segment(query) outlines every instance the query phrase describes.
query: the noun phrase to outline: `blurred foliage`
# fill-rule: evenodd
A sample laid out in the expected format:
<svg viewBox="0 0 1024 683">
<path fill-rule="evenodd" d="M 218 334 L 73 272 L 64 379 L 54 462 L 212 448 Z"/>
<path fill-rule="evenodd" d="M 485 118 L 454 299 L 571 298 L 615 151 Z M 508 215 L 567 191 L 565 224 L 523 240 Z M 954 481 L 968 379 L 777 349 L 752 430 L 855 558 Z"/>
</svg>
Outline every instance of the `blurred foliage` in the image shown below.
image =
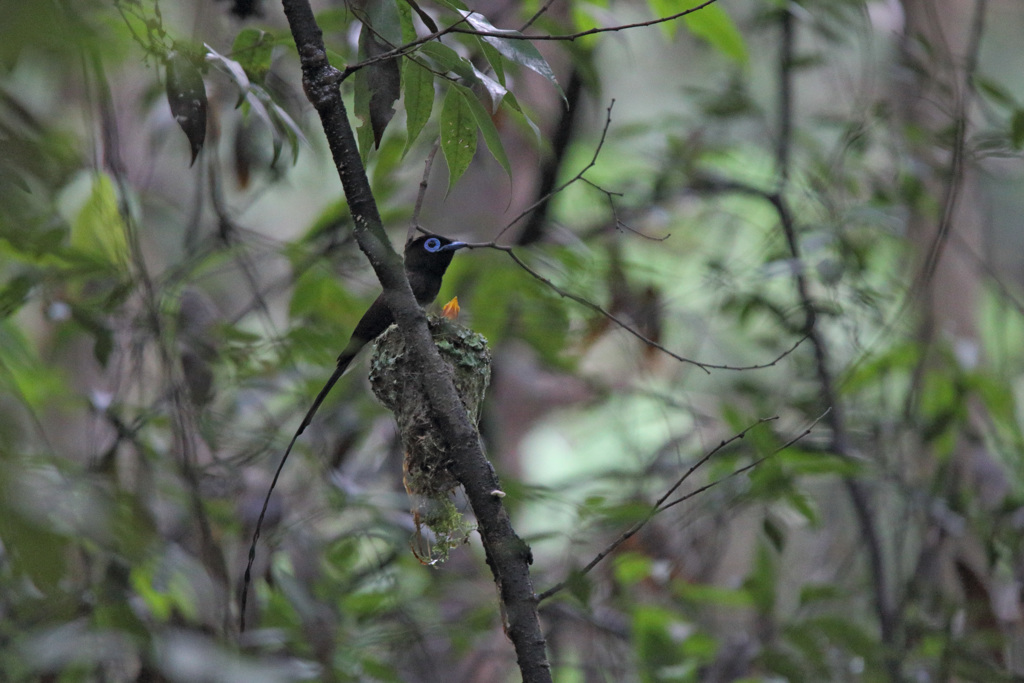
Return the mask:
<svg viewBox="0 0 1024 683">
<path fill-rule="evenodd" d="M 520 152 L 548 161 L 554 122 L 569 101 L 568 70 L 586 83 L 557 174 L 563 188 L 546 207 L 546 239 L 515 254 L 549 282 L 536 280 L 500 251 L 477 249 L 454 260 L 439 301 L 459 295 L 465 322 L 490 340 L 497 374 L 481 428 L 516 525 L 533 546 L 536 589 L 566 584 L 541 606 L 557 681 L 1012 681 L 1024 675 L 1023 435 L 1019 402 L 1024 317 L 1013 234 L 987 234 L 984 254 L 952 238 L 948 249 L 971 259 L 974 282 L 955 282 L 947 306 L 971 309 L 974 329 L 921 342 L 925 295 L 913 272 L 925 249 L 908 225 L 941 219 L 957 125 L 932 128 L 905 115 L 906 80 L 941 72 L 941 46 L 898 36 L 898 4 L 856 0 L 720 2 L 676 20 L 608 33 L 576 34 L 679 13 L 679 2 L 586 0 L 470 12 L 459 0 L 422 4 L 377 0 L 319 11 L 330 58 L 349 77 L 342 84 L 384 220 L 397 238 L 413 218 L 424 161 L 440 148 L 426 203 L 464 217 L 506 209 L 502 224 L 540 198 L 520 198 L 540 184 Z M 359 367 L 339 384 L 285 470 L 257 552 L 246 633 L 238 633 L 239 590 L 254 524 L 283 446 L 378 287 L 351 237 L 350 219 L 317 123 L 304 99 L 293 41 L 274 3 L 0 1 L 0 535 L 0 681 L 499 681 L 519 678 L 476 536 L 439 568 L 421 566 L 409 546 L 413 531 L 392 421 L 371 399 Z M 1020 184 L 1024 121 L 1019 45 L 1005 37 L 1021 8 L 993 1 L 980 64 L 969 84 L 964 157 L 981 178 L 959 200 L 987 206 L 992 224 L 1017 224 Z M 851 481 L 866 487 L 896 618 L 894 640 L 882 639 L 870 560 L 849 494 Z M 784 200 L 793 215 L 797 258 L 779 223 L 779 77 L 795 83 Z M 573 297 L 583 297 L 664 348 L 702 363 L 759 369 L 706 372 L 658 352 Z M 841 456 L 822 396 L 822 363 L 832 375 L 850 452 Z M 467 219 L 444 232 L 476 241 L 495 239 L 502 225 Z M 794 279 L 807 282 L 823 352 L 805 340 L 806 312 Z M 452 26 L 461 29 L 403 50 L 400 59 L 360 64 Z M 616 538 L 646 521 L 592 572 L 583 568 Z M 798 38 L 784 68 L 778 58 L 785 20 Z M 519 30 L 525 33 L 573 36 L 565 42 L 523 40 Z M 757 424 L 697 468 L 706 452 Z M 651 507 L 683 477 L 658 515 Z M 900 54 L 910 40 L 920 62 Z"/>
</svg>

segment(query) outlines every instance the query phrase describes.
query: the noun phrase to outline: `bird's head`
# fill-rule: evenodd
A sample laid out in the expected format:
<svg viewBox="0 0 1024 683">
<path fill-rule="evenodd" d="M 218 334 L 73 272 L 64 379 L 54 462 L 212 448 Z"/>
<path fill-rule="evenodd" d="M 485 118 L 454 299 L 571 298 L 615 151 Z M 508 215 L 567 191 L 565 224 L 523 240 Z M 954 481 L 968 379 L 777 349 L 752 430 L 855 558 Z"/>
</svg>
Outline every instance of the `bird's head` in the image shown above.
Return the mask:
<svg viewBox="0 0 1024 683">
<path fill-rule="evenodd" d="M 456 241 L 437 235 L 421 235 L 406 245 L 405 252 L 405 266 L 408 271 L 428 272 L 443 275 L 457 250 L 468 245 L 464 242 Z"/>
</svg>

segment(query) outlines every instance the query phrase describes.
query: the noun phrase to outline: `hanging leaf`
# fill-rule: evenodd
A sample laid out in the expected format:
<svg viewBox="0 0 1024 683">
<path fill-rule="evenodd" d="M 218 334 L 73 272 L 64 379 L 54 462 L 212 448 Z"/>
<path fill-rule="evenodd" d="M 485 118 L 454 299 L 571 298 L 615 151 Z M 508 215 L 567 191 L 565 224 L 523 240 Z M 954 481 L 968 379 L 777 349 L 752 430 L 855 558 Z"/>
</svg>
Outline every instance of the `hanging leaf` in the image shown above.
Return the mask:
<svg viewBox="0 0 1024 683">
<path fill-rule="evenodd" d="M 444 101 L 441 116 L 441 140 L 440 145 L 449 169 L 448 194 L 467 169 L 475 154 L 477 143 L 477 127 L 474 115 L 466 99 L 457 88 L 453 87 L 448 92 Z"/>
<path fill-rule="evenodd" d="M 403 154 L 407 152 L 418 137 L 431 115 L 435 95 L 433 72 L 419 64 L 413 59 L 405 59 L 404 64 L 404 101 L 406 113 L 407 143 Z"/>
<path fill-rule="evenodd" d="M 379 148 L 384 131 L 395 113 L 394 104 L 400 96 L 400 72 L 397 60 L 393 58 L 371 63 L 358 71 L 356 75 L 356 89 L 365 91 L 357 100 L 356 115 L 371 127 L 375 147 Z M 372 59 L 389 52 L 402 43 L 402 31 L 400 15 L 392 0 L 374 0 L 367 5 L 368 16 L 360 32 L 359 44 L 361 60 Z"/>
<path fill-rule="evenodd" d="M 111 178 L 103 173 L 97 173 L 93 179 L 90 195 L 73 221 L 71 233 L 71 245 L 82 254 L 95 258 L 118 269 L 124 267 L 128 259 L 128 246 L 126 234 L 126 228 L 119 212 L 117 194 Z"/>
<path fill-rule="evenodd" d="M 488 93 L 491 105 L 490 108 L 492 112 L 496 112 L 508 90 L 502 84 L 497 81 L 473 66 L 473 78 L 470 83 L 481 85 Z"/>
<path fill-rule="evenodd" d="M 201 72 L 189 57 L 182 52 L 174 51 L 168 57 L 165 63 L 167 96 L 172 115 L 185 134 L 190 144 L 192 155 L 190 165 L 194 163 L 205 141 L 208 103 Z"/>
<path fill-rule="evenodd" d="M 507 38 L 496 36 L 481 36 L 483 40 L 493 46 L 502 56 L 511 61 L 534 71 L 551 82 L 562 96 L 564 101 L 565 96 L 550 66 L 534 45 L 523 37 L 520 32 L 513 30 L 497 29 L 479 13 L 458 10 L 462 15 L 475 30 L 489 33 L 498 33 L 511 37 Z"/>
<path fill-rule="evenodd" d="M 470 89 L 458 84 L 451 84 L 464 99 L 480 131 L 489 150 L 495 159 L 502 167 L 511 181 L 511 175 L 510 164 L 505 152 L 502 142 L 491 116 L 481 104 L 476 96 Z"/>
<path fill-rule="evenodd" d="M 741 64 L 746 64 L 748 60 L 748 54 L 744 39 L 727 13 L 716 4 L 706 6 L 699 11 L 688 14 L 683 17 L 688 28 L 693 35 L 706 41 L 725 56 Z"/>
<path fill-rule="evenodd" d="M 437 41 L 432 41 L 424 44 L 420 47 L 419 51 L 427 56 L 434 62 L 437 67 L 437 71 L 444 73 L 455 70 L 458 63 L 462 58 L 451 48 Z"/>
<path fill-rule="evenodd" d="M 252 28 L 247 28 L 240 32 L 233 43 L 231 52 L 232 58 L 238 62 L 252 80 L 262 82 L 271 65 L 272 52 L 275 44 L 274 36 L 270 33 Z"/>
<path fill-rule="evenodd" d="M 207 44 L 203 44 L 206 51 L 205 60 L 221 70 L 225 73 L 234 81 L 240 92 L 240 96 L 236 107 L 241 105 L 246 95 L 250 90 L 252 86 L 251 82 L 241 64 L 234 60 L 226 57 L 220 54 Z"/>
<path fill-rule="evenodd" d="M 495 47 L 481 38 L 477 41 L 482 52 L 495 73 L 495 75 L 502 86 L 506 86 L 504 67 L 504 63 L 500 54 Z"/>
<path fill-rule="evenodd" d="M 399 11 L 403 17 L 403 42 L 408 43 L 416 39 L 415 29 L 411 20 L 411 14 L 413 10 L 431 33 L 437 33 L 439 29 L 431 16 L 425 11 L 413 0 L 405 0 L 399 6 Z"/>
<path fill-rule="evenodd" d="M 270 165 L 275 165 L 283 149 L 285 137 L 289 142 L 292 148 L 293 163 L 297 162 L 300 143 L 308 143 L 300 128 L 286 111 L 276 103 L 266 89 L 250 80 L 245 69 L 238 61 L 228 58 L 218 53 L 206 44 L 206 61 L 229 76 L 239 89 L 240 95 L 236 106 L 240 107 L 244 105 L 248 108 L 246 114 L 251 114 L 265 123 L 268 129 L 272 132 L 273 158 Z"/>
<path fill-rule="evenodd" d="M 8 317 L 18 311 L 27 300 L 30 292 L 37 282 L 38 278 L 34 276 L 24 275 L 17 275 L 0 288 L 0 319 Z"/>
</svg>

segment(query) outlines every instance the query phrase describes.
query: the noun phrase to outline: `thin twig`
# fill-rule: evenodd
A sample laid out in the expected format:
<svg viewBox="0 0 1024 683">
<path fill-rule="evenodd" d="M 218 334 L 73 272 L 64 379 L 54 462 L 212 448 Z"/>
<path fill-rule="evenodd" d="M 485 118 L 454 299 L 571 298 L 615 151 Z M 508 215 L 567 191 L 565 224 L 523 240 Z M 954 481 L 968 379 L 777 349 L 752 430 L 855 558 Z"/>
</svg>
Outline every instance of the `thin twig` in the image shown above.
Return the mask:
<svg viewBox="0 0 1024 683">
<path fill-rule="evenodd" d="M 511 247 L 490 244 L 473 246 L 487 246 L 505 252 L 519 267 L 554 291 L 562 297 L 567 298 L 601 315 L 644 343 L 679 361 L 696 366 L 708 374 L 715 369 L 719 370 L 740 371 L 762 369 L 774 366 L 791 353 L 805 340 L 806 336 L 800 339 L 788 349 L 769 362 L 746 366 L 707 363 L 688 358 L 670 350 L 661 344 L 649 338 L 601 306 L 583 297 L 565 290 L 534 270 L 524 262 L 513 252 Z"/>
<path fill-rule="evenodd" d="M 780 131 L 776 151 L 776 191 L 765 197 L 776 210 L 781 229 L 792 257 L 798 264 L 803 263 L 796 222 L 786 200 L 792 139 L 794 58 L 795 50 L 795 28 L 788 8 L 783 8 L 780 16 L 782 35 L 779 68 L 778 126 Z M 891 647 L 884 660 L 890 679 L 895 683 L 900 680 L 900 666 L 897 655 L 900 646 L 897 640 L 900 618 L 889 593 L 885 556 L 876 526 L 876 520 L 867 492 L 859 480 L 849 476 L 843 479 L 865 545 L 874 595 L 874 604 L 882 640 Z M 831 431 L 830 451 L 844 458 L 852 457 L 843 408 L 838 400 L 827 344 L 817 323 L 816 307 L 803 268 L 798 267 L 793 270 L 793 282 L 800 305 L 804 312 L 804 333 L 811 343 L 821 402 L 829 409 L 826 414 Z"/>
<path fill-rule="evenodd" d="M 531 26 L 542 16 L 548 11 L 552 4 L 554 4 L 555 0 L 547 0 L 530 18 L 520 29 L 521 33 L 526 31 Z"/>
<path fill-rule="evenodd" d="M 740 366 L 702 362 L 682 356 L 644 335 L 626 322 L 601 306 L 581 296 L 565 290 L 527 265 L 514 251 L 512 247 L 489 242 L 468 244 L 467 248 L 489 248 L 504 252 L 523 270 L 563 298 L 567 298 L 599 314 L 644 343 L 681 362 L 696 366 L 708 374 L 713 370 L 744 371 L 762 369 L 775 366 L 799 347 L 808 337 L 802 337 L 789 348 L 769 362 L 754 365 Z"/>
<path fill-rule="evenodd" d="M 763 424 L 778 420 L 777 416 L 763 418 L 727 439 L 722 441 L 698 460 L 680 476 L 666 492 L 655 502 L 644 519 L 637 522 L 598 553 L 581 569 L 576 574 L 585 575 L 595 568 L 599 563 L 647 525 L 656 515 L 703 492 L 729 479 L 751 470 L 769 458 L 788 448 L 811 433 L 820 420 L 828 414 L 828 410 L 818 417 L 802 432 L 785 443 L 770 454 L 736 470 L 723 478 L 704 485 L 670 502 L 666 502 L 671 495 L 698 469 L 712 457 L 729 445 L 744 438 L 751 430 Z M 568 580 L 563 580 L 538 595 L 538 601 L 542 601 L 563 590 L 568 585 Z"/>
<path fill-rule="evenodd" d="M 963 92 L 956 98 L 953 125 L 954 132 L 950 165 L 943 203 L 943 209 L 937 234 L 929 248 L 919 285 L 922 291 L 928 287 L 934 277 L 953 226 L 953 218 L 959 203 L 963 181 L 963 172 L 968 123 L 968 111 L 971 104 L 973 92 L 973 79 L 977 66 L 987 7 L 987 0 L 977 0 L 968 43 L 965 54 L 966 60 L 963 75 Z"/>
<path fill-rule="evenodd" d="M 495 243 L 499 239 L 510 229 L 526 216 L 574 183 L 583 179 L 584 174 L 596 165 L 598 158 L 607 138 L 611 123 L 612 110 L 615 104 L 615 99 L 612 99 L 606 109 L 606 117 L 600 137 L 589 162 L 571 178 L 537 200 L 527 207 L 495 235 L 494 239 Z"/>
<path fill-rule="evenodd" d="M 464 34 L 486 37 L 494 37 L 513 40 L 574 41 L 580 38 L 592 35 L 652 26 L 676 20 L 705 8 L 715 3 L 718 0 L 707 0 L 699 5 L 679 12 L 675 14 L 646 21 L 608 27 L 599 27 L 579 32 L 568 34 L 540 35 L 522 35 L 512 31 L 483 31 L 468 29 L 457 29 L 453 32 Z"/>
<path fill-rule="evenodd" d="M 346 66 L 339 78 L 339 84 L 357 71 L 367 66 L 412 53 L 421 45 L 438 39 L 447 34 L 455 31 L 459 25 L 467 21 L 467 17 L 462 17 L 452 25 L 403 45 L 360 62 Z"/>
<path fill-rule="evenodd" d="M 407 241 L 411 239 L 415 232 L 419 224 L 419 219 L 427 190 L 429 186 L 429 178 L 436 155 L 439 149 L 440 141 L 436 139 L 433 145 L 425 160 L 424 166 L 424 170 L 419 187 L 407 235 Z"/>
</svg>

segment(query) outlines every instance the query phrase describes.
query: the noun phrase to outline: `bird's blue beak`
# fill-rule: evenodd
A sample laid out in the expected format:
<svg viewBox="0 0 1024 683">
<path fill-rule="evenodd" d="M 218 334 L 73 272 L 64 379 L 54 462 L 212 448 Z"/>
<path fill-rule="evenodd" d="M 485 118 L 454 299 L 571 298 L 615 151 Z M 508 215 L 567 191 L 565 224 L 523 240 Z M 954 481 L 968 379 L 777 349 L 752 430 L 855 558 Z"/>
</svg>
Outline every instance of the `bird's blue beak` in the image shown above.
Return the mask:
<svg viewBox="0 0 1024 683">
<path fill-rule="evenodd" d="M 468 243 L 459 241 L 455 241 L 443 246 L 439 251 L 454 251 L 462 248 L 468 246 Z"/>
</svg>

